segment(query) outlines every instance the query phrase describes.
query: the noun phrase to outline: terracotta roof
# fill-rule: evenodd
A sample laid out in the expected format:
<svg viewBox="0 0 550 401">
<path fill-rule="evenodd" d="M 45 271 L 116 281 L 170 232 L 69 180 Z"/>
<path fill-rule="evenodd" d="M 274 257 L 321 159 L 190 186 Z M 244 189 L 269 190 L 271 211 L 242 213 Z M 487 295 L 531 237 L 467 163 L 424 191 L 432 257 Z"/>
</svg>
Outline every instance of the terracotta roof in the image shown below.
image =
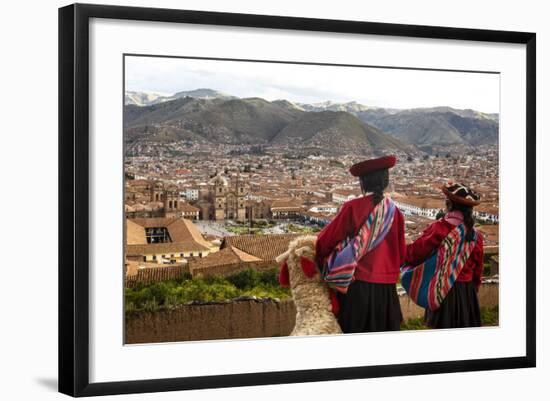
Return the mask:
<svg viewBox="0 0 550 401">
<path fill-rule="evenodd" d="M 141 186 L 148 185 L 151 183 L 147 180 L 142 179 L 139 179 L 135 180 L 130 180 L 126 181 L 126 184 L 129 186 Z"/>
<path fill-rule="evenodd" d="M 271 206 L 274 207 L 297 207 L 301 206 L 302 201 L 294 199 L 290 200 L 285 200 L 277 199 L 272 202 Z"/>
<path fill-rule="evenodd" d="M 133 221 L 127 218 L 126 223 L 126 244 L 128 245 L 143 244 L 147 243 L 145 231 L 143 226 L 137 224 Z"/>
<path fill-rule="evenodd" d="M 183 241 L 181 242 L 164 243 L 146 244 L 127 245 L 127 255 L 161 254 L 174 254 L 186 252 L 192 252 L 209 251 L 208 247 L 199 244 L 193 241 Z"/>
<path fill-rule="evenodd" d="M 179 253 L 186 252 L 205 251 L 210 249 L 211 244 L 203 238 L 197 227 L 193 224 L 191 220 L 180 218 L 138 218 L 136 219 L 127 219 L 127 253 L 130 255 L 157 254 Z M 172 241 L 171 243 L 162 243 L 148 244 L 146 239 L 145 228 L 151 227 L 166 227 Z"/>
<path fill-rule="evenodd" d="M 280 207 L 271 207 L 271 211 L 278 212 L 282 212 L 301 211 L 302 209 L 301 207 L 297 206 L 288 206 L 284 207 L 282 206 Z"/>
<path fill-rule="evenodd" d="M 331 193 L 336 194 L 337 194 L 345 196 L 355 195 L 356 196 L 361 195 L 361 191 L 358 189 L 351 189 L 339 188 L 341 189 L 336 189 Z"/>
<path fill-rule="evenodd" d="M 179 206 L 179 210 L 185 212 L 192 213 L 201 211 L 200 210 L 200 209 L 191 205 L 187 203 L 180 203 Z"/>
<path fill-rule="evenodd" d="M 202 246 L 209 247 L 210 245 L 202 236 L 200 232 L 191 220 L 185 219 L 178 219 L 168 227 L 169 232 L 171 236 L 173 242 L 178 242 L 184 238 L 189 239 L 196 242 Z M 184 230 L 183 225 L 186 225 Z M 174 233 L 174 236 L 171 235 Z M 189 235 L 190 237 L 186 236 Z"/>
<path fill-rule="evenodd" d="M 230 249 L 238 256 L 241 261 L 246 262 L 258 261 L 262 259 L 255 256 L 249 254 L 231 245 Z M 225 248 L 228 249 L 230 248 Z"/>
<path fill-rule="evenodd" d="M 259 261 L 260 259 L 252 255 L 250 255 L 232 246 L 230 246 L 219 251 L 211 254 L 203 258 L 196 259 L 192 261 L 190 267 L 193 269 L 197 269 L 209 267 L 227 265 L 232 264 L 236 264 L 242 262 L 248 262 Z"/>
<path fill-rule="evenodd" d="M 241 235 L 225 237 L 221 245 L 221 249 L 231 246 L 265 261 L 270 261 L 275 260 L 276 257 L 287 250 L 289 242 L 296 237 L 303 234 L 267 234 L 265 235 Z"/>
<path fill-rule="evenodd" d="M 138 270 L 141 268 L 152 268 L 165 267 L 166 265 L 167 264 L 163 264 L 148 262 L 136 261 L 126 260 L 125 264 L 126 268 L 126 276 L 132 276 L 137 275 Z M 173 266 L 175 265 L 171 265 L 169 266 Z"/>
<path fill-rule="evenodd" d="M 402 198 L 398 199 L 399 202 L 413 206 L 429 209 L 445 209 L 445 200 L 444 196 L 438 196 L 433 197 L 419 196 L 418 197 L 414 196 L 409 196 Z"/>
<path fill-rule="evenodd" d="M 278 199 L 273 201 L 271 205 L 271 209 L 282 210 L 298 210 L 301 208 L 301 204 L 300 200 L 292 199 Z"/>
<path fill-rule="evenodd" d="M 134 219 L 130 219 L 129 221 L 131 221 L 145 228 L 160 227 L 166 227 L 170 224 L 174 222 L 178 218 L 138 218 Z"/>
</svg>

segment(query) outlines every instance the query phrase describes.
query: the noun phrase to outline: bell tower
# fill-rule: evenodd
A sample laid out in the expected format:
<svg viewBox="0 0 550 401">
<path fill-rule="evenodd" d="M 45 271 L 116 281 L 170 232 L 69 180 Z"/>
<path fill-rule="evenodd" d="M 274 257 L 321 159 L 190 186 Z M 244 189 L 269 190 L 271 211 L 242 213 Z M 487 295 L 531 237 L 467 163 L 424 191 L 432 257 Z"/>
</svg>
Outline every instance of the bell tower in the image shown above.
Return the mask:
<svg viewBox="0 0 550 401">
<path fill-rule="evenodd" d="M 163 199 L 164 188 L 164 184 L 160 181 L 155 181 L 157 182 L 153 182 L 150 186 L 150 201 L 153 202 L 161 202 Z"/>
<path fill-rule="evenodd" d="M 214 200 L 215 216 L 215 220 L 224 220 L 226 217 L 226 203 L 227 183 L 226 179 L 219 175 L 214 179 Z"/>
<path fill-rule="evenodd" d="M 173 217 L 177 215 L 178 208 L 179 204 L 179 192 L 177 186 L 170 186 L 164 191 L 163 195 L 164 209 L 166 217 Z"/>
<path fill-rule="evenodd" d="M 236 185 L 235 189 L 236 193 L 236 197 L 237 219 L 245 222 L 246 218 L 245 196 L 246 194 L 246 184 L 243 178 L 239 175 L 237 175 Z"/>
</svg>

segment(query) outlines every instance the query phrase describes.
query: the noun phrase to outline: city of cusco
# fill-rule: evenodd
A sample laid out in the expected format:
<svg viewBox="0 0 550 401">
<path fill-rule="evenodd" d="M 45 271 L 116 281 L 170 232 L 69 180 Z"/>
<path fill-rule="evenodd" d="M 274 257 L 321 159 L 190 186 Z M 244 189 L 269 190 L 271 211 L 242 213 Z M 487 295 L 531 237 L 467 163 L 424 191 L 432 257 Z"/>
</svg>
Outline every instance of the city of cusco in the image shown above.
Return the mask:
<svg viewBox="0 0 550 401">
<path fill-rule="evenodd" d="M 397 156 L 397 164 L 390 171 L 390 186 L 385 190 L 405 217 L 405 236 L 407 243 L 414 241 L 428 225 L 440 217 L 446 205 L 440 187 L 448 181 L 462 182 L 482 194 L 482 202 L 475 210 L 476 227 L 484 236 L 484 277 L 479 296 L 485 325 L 498 325 L 499 170 L 498 115 L 448 107 L 397 109 L 365 106 L 356 102 L 304 104 L 283 100 L 270 101 L 260 98 L 239 98 L 200 88 L 167 99 L 136 92 L 126 92 L 124 124 L 125 134 L 124 180 L 125 184 L 125 270 L 126 343 L 133 343 L 284 336 L 292 330 L 296 312 L 290 292 L 277 283 L 279 266 L 275 260 L 298 235 L 318 233 L 333 219 L 344 203 L 363 195 L 357 178 L 348 173 L 350 166 L 364 159 L 390 154 Z M 403 319 L 402 329 L 423 329 L 423 309 L 411 303 L 398 283 Z"/>
</svg>

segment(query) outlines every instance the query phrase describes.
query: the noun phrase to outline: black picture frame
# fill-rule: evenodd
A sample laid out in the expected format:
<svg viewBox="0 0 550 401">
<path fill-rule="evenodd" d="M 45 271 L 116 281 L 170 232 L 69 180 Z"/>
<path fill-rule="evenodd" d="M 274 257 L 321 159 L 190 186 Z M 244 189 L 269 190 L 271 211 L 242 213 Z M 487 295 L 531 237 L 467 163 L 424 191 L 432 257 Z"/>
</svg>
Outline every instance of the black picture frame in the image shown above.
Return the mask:
<svg viewBox="0 0 550 401">
<path fill-rule="evenodd" d="M 98 5 L 74 4 L 59 9 L 59 256 L 59 391 L 72 396 L 86 396 L 242 386 L 351 379 L 534 367 L 536 363 L 536 251 L 536 185 L 535 178 L 536 152 L 536 37 L 535 33 L 454 28 L 258 15 Z M 389 365 L 223 375 L 114 382 L 90 383 L 89 376 L 89 204 L 89 116 L 89 81 L 88 76 L 89 46 L 89 22 L 91 18 L 150 21 L 244 27 L 362 34 L 524 44 L 526 48 L 526 186 L 526 266 L 531 267 L 526 270 L 526 356 L 517 357 Z"/>
</svg>

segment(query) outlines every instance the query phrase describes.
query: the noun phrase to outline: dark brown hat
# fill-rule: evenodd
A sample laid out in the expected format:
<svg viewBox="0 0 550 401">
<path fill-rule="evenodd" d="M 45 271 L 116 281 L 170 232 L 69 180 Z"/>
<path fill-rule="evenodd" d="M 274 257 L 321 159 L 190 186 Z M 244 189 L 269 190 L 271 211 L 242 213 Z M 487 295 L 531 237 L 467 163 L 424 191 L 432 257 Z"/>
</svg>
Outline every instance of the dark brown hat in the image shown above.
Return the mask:
<svg viewBox="0 0 550 401">
<path fill-rule="evenodd" d="M 442 186 L 442 190 L 445 195 L 453 202 L 467 206 L 476 206 L 480 204 L 480 195 L 466 186 L 460 183 L 450 182 Z"/>
</svg>

